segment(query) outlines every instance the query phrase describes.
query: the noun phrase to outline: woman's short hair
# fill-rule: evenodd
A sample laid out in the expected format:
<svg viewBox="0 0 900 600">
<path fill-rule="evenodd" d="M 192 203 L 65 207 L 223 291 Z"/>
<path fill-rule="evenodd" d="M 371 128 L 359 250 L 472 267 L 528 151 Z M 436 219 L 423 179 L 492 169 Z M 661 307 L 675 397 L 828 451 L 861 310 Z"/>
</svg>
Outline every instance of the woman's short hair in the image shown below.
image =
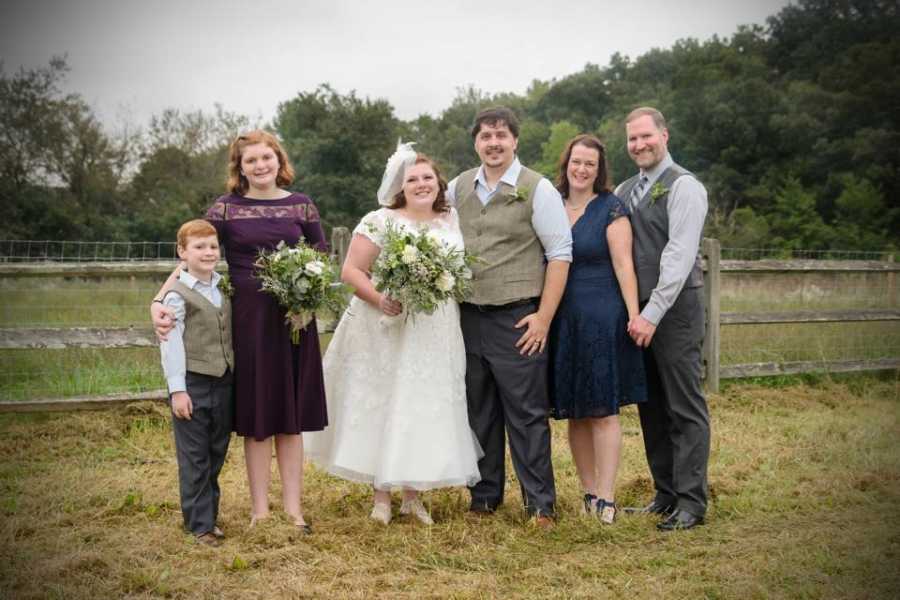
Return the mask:
<svg viewBox="0 0 900 600">
<path fill-rule="evenodd" d="M 560 157 L 558 168 L 558 174 L 556 188 L 564 198 L 568 197 L 569 191 L 569 183 L 567 175 L 567 167 L 574 147 L 578 145 L 597 150 L 599 155 L 597 176 L 593 185 L 593 192 L 597 194 L 611 191 L 609 177 L 609 170 L 607 162 L 605 145 L 596 136 L 589 134 L 581 134 L 570 140 Z"/>
<path fill-rule="evenodd" d="M 276 185 L 283 187 L 291 184 L 295 174 L 284 148 L 274 135 L 264 130 L 254 130 L 238 136 L 230 145 L 229 152 L 228 176 L 226 185 L 227 191 L 239 195 L 244 195 L 249 187 L 248 180 L 241 174 L 241 160 L 243 151 L 246 146 L 262 143 L 270 147 L 275 153 L 279 162 L 279 167 L 276 179 Z"/>
<path fill-rule="evenodd" d="M 446 197 L 446 192 L 448 187 L 447 182 L 436 163 L 431 158 L 424 154 L 417 153 L 414 165 L 421 164 L 427 164 L 431 167 L 435 174 L 438 182 L 438 192 L 432 206 L 432 210 L 439 213 L 448 212 L 450 207 Z M 391 203 L 388 208 L 395 209 L 399 209 L 406 206 L 406 199 L 402 188 L 394 196 Z M 404 183 L 405 181 L 405 172 L 404 174 Z"/>
<path fill-rule="evenodd" d="M 213 225 L 204 219 L 196 219 L 188 221 L 181 225 L 177 233 L 176 242 L 177 240 L 177 246 L 183 249 L 187 247 L 189 238 L 198 238 L 203 237 L 216 236 L 217 232 Z"/>
</svg>

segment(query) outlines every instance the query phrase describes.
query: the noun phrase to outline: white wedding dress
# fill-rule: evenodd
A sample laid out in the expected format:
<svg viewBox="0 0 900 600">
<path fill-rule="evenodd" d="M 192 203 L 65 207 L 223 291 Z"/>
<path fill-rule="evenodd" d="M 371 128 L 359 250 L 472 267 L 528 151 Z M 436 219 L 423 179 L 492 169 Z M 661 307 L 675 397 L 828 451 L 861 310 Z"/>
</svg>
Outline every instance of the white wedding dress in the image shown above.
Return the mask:
<svg viewBox="0 0 900 600">
<path fill-rule="evenodd" d="M 468 423 L 465 389 L 465 352 L 459 320 L 459 308 L 456 302 L 448 301 L 431 315 L 418 314 L 400 323 L 384 324 L 381 311 L 354 295 L 335 332 L 323 359 L 329 424 L 324 432 L 303 433 L 306 456 L 316 465 L 339 477 L 372 485 L 381 490 L 400 487 L 422 490 L 451 486 L 472 485 L 480 479 L 477 461 L 482 454 Z M 456 210 L 422 225 L 409 220 L 384 207 L 366 215 L 354 230 L 380 247 L 386 220 L 414 231 L 424 226 L 454 247 L 464 247 Z"/>
</svg>

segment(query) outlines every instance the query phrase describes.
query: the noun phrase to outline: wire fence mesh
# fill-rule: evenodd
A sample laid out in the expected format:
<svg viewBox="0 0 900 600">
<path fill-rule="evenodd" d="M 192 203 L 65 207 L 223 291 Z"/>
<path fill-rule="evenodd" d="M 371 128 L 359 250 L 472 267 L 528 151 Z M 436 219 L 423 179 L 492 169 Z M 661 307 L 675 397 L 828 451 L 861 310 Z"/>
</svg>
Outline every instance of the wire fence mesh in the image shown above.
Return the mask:
<svg viewBox="0 0 900 600">
<path fill-rule="evenodd" d="M 896 252 L 887 251 L 832 250 L 787 249 L 779 248 L 742 248 L 722 247 L 721 252 L 721 260 L 762 260 L 766 259 L 783 260 L 857 260 L 888 261 Z"/>
<path fill-rule="evenodd" d="M 0 240 L 0 262 L 27 262 L 44 261 L 65 262 L 140 261 L 176 259 L 175 242 L 87 241 L 19 240 Z"/>
<path fill-rule="evenodd" d="M 854 265 L 848 264 L 848 270 L 819 271 L 815 270 L 726 271 L 721 272 L 720 305 L 722 313 L 752 313 L 764 315 L 797 312 L 815 314 L 825 312 L 836 314 L 881 309 L 898 309 L 897 272 L 851 270 Z M 865 322 L 746 324 L 722 324 L 720 332 L 720 365 L 763 362 L 776 362 L 846 360 L 900 357 L 900 320 Z M 873 260 L 868 254 L 863 260 Z M 727 269 L 727 263 L 723 261 L 723 269 Z"/>
</svg>

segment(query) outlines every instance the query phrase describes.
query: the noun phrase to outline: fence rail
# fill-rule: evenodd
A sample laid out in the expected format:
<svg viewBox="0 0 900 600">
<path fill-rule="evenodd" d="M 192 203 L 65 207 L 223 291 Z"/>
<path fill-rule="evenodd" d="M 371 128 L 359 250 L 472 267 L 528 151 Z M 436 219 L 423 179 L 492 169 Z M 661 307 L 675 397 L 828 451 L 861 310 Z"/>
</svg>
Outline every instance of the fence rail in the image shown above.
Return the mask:
<svg viewBox="0 0 900 600">
<path fill-rule="evenodd" d="M 879 370 L 891 370 L 900 368 L 900 358 L 883 358 L 879 359 L 826 361 L 802 361 L 752 363 L 723 366 L 719 369 L 721 378 L 746 378 L 779 375 L 790 375 L 819 372 L 840 373 Z"/>
<path fill-rule="evenodd" d="M 900 368 L 900 352 L 866 359 L 747 361 L 736 364 L 720 364 L 722 327 L 770 326 L 800 324 L 883 323 L 892 325 L 900 320 L 900 310 L 896 305 L 896 273 L 900 268 L 891 255 L 884 261 L 874 260 L 871 252 L 861 260 L 811 260 L 806 258 L 750 260 L 723 260 L 718 240 L 705 239 L 702 248 L 706 278 L 707 328 L 703 346 L 705 381 L 708 390 L 718 391 L 721 379 L 818 372 L 849 372 Z M 810 273 L 872 275 L 885 279 L 888 308 L 848 308 L 815 310 L 737 311 L 722 312 L 722 276 L 781 274 L 789 277 Z M 145 326 L 125 327 L 0 327 L 0 350 L 89 348 L 93 349 L 153 347 L 157 343 L 152 329 Z M 123 262 L 101 261 L 82 263 L 51 262 L 29 263 L 0 263 L 0 282 L 14 278 L 124 278 L 165 276 L 172 270 L 172 259 Z M 118 394 L 104 396 L 0 402 L 0 411 L 89 409 L 131 401 L 166 398 L 164 389 L 147 392 Z M 334 228 L 331 247 L 338 261 L 344 261 L 351 234 L 344 228 Z"/>
<path fill-rule="evenodd" d="M 21 240 L 0 240 L 0 262 L 23 262 L 46 261 L 74 262 L 115 261 L 141 261 L 167 259 L 174 260 L 177 256 L 174 242 L 125 242 L 85 241 Z"/>
</svg>

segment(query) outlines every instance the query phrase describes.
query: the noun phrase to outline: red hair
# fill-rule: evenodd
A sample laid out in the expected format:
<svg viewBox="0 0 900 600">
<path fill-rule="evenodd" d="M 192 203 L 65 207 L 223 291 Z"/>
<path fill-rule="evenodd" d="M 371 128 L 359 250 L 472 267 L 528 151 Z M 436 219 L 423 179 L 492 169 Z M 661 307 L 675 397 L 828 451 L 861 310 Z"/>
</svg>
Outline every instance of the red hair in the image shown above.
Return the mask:
<svg viewBox="0 0 900 600">
<path fill-rule="evenodd" d="M 203 219 L 194 219 L 181 225 L 177 233 L 177 246 L 182 249 L 187 248 L 189 238 L 194 238 L 216 236 L 217 232 L 213 225 Z"/>
<path fill-rule="evenodd" d="M 241 162 L 243 150 L 247 146 L 261 143 L 265 144 L 275 152 L 279 163 L 279 167 L 275 184 L 281 187 L 292 184 L 295 174 L 284 149 L 276 137 L 272 134 L 264 130 L 254 130 L 240 135 L 230 144 L 229 155 L 228 175 L 226 185 L 227 191 L 242 196 L 246 193 L 249 187 L 248 181 L 241 172 Z"/>
</svg>

